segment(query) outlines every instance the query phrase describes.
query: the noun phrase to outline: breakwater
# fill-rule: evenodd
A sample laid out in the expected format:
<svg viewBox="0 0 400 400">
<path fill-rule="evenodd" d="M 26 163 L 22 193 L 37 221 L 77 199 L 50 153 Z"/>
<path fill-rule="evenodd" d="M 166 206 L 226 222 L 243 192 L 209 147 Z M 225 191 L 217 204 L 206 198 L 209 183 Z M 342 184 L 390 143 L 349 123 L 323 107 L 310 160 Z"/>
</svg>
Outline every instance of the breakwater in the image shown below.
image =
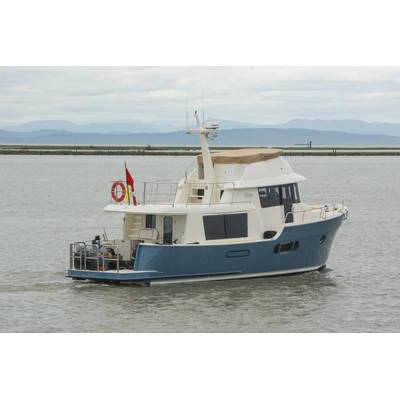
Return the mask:
<svg viewBox="0 0 400 400">
<path fill-rule="evenodd" d="M 143 155 L 149 155 L 188 156 L 195 155 L 200 153 L 200 147 L 192 146 L 154 146 L 88 145 L 24 145 L 0 144 L 0 154 L 5 155 L 106 155 L 130 155 L 134 156 Z M 400 147 L 347 147 L 343 146 L 327 147 L 315 147 L 311 148 L 298 146 L 294 147 L 280 146 L 275 148 L 282 149 L 283 155 L 288 156 L 400 156 Z M 220 151 L 224 150 L 237 149 L 242 147 L 224 147 L 211 147 L 211 151 Z"/>
</svg>

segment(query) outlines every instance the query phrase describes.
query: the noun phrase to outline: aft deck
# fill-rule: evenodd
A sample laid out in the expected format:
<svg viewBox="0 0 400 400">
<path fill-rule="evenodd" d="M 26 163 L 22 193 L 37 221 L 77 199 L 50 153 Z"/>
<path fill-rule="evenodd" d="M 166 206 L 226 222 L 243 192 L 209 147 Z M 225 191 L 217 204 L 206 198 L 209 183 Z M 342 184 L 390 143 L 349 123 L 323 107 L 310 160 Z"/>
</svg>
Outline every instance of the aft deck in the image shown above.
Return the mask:
<svg viewBox="0 0 400 400">
<path fill-rule="evenodd" d="M 116 271 L 119 272 L 132 270 L 132 261 L 122 257 L 121 248 L 115 241 L 104 241 L 99 243 L 80 241 L 82 242 L 74 242 L 70 244 L 70 270 L 106 272 L 112 272 Z M 117 241 L 122 243 L 122 241 Z"/>
</svg>

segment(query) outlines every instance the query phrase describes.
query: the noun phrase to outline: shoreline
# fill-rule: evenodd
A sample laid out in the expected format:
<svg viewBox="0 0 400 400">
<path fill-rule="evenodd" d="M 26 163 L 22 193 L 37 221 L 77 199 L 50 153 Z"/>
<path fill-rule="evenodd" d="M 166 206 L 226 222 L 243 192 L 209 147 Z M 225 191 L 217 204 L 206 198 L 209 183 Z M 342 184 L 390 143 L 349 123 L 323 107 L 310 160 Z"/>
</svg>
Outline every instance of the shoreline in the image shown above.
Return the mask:
<svg viewBox="0 0 400 400">
<path fill-rule="evenodd" d="M 199 154 L 201 151 L 200 147 L 194 146 L 149 146 L 111 145 L 24 145 L 0 144 L 0 155 L 108 155 L 112 156 L 125 155 L 136 156 L 140 155 L 145 156 L 193 156 Z M 304 147 L 282 146 L 271 146 L 282 150 L 284 156 L 400 156 L 400 147 L 362 147 L 340 146 L 329 146 L 308 148 Z M 218 151 L 242 148 L 245 146 L 223 146 L 219 147 L 210 147 L 210 151 Z M 260 146 L 260 148 L 268 148 L 265 146 Z"/>
</svg>

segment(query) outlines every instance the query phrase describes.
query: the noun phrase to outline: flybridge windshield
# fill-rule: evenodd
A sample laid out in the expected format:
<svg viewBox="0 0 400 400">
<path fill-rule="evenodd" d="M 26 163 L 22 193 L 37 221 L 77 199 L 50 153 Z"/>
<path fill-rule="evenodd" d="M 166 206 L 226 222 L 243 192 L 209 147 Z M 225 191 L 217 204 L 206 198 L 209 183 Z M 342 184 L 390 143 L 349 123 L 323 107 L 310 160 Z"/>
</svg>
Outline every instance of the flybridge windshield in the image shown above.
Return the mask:
<svg viewBox="0 0 400 400">
<path fill-rule="evenodd" d="M 300 199 L 297 182 L 293 184 L 264 187 L 258 189 L 259 194 L 260 202 L 262 208 L 278 206 L 282 205 L 288 202 L 293 203 L 299 203 Z"/>
</svg>

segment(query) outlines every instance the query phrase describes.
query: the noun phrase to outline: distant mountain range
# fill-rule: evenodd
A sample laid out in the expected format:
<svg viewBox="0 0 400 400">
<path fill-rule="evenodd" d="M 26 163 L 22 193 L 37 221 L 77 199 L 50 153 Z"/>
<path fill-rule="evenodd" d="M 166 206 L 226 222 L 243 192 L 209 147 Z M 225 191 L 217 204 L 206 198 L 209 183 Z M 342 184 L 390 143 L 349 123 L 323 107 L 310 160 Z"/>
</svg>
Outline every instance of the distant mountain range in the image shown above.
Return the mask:
<svg viewBox="0 0 400 400">
<path fill-rule="evenodd" d="M 281 145 L 292 146 L 298 144 L 306 144 L 310 139 L 314 146 L 339 146 L 343 145 L 356 146 L 400 146 L 400 137 L 385 135 L 364 135 L 335 132 L 294 129 L 259 128 L 257 129 L 243 129 L 221 130 L 217 138 L 211 142 L 212 145 L 239 146 L 277 146 Z M 199 145 L 198 135 L 189 135 L 179 131 L 165 133 L 109 134 L 79 133 L 60 131 L 37 131 L 30 133 L 19 133 L 4 131 L 0 131 L 0 143 L 31 144 L 119 144 L 142 145 Z"/>
<path fill-rule="evenodd" d="M 78 124 L 62 120 L 44 120 L 42 121 L 35 121 L 14 125 L 0 127 L 2 129 L 13 132 L 27 133 L 37 131 L 49 131 L 83 133 L 112 134 L 139 133 L 147 133 L 168 132 L 180 130 L 184 129 L 184 123 L 180 126 L 168 124 L 154 124 L 143 122 L 109 123 L 98 123 Z M 214 118 L 207 119 L 213 122 L 218 122 L 223 129 L 262 128 L 269 126 L 251 123 Z"/>
<path fill-rule="evenodd" d="M 270 126 L 273 127 L 287 129 L 308 129 L 324 131 L 335 131 L 358 134 L 379 135 L 385 135 L 400 136 L 400 123 L 373 122 L 369 122 L 358 120 L 349 119 L 339 120 L 304 119 L 303 119 L 294 119 L 286 123 Z"/>
<path fill-rule="evenodd" d="M 396 136 L 400 136 L 400 123 L 374 122 L 368 122 L 360 120 L 349 119 L 335 120 L 309 119 L 293 119 L 285 123 L 279 124 L 258 124 L 210 117 L 207 121 L 218 122 L 222 129 L 245 129 L 268 128 L 291 129 L 304 129 L 362 134 L 382 134 Z M 130 133 L 146 133 L 167 132 L 184 129 L 184 124 L 181 126 L 170 124 L 154 124 L 140 121 L 120 123 L 98 123 L 78 124 L 62 120 L 43 120 L 24 123 L 16 125 L 0 127 L 0 129 L 15 132 L 30 132 L 38 130 L 42 130 L 63 131 L 81 133 L 117 134 Z"/>
<path fill-rule="evenodd" d="M 268 146 L 304 144 L 311 140 L 314 146 L 339 146 L 343 145 L 360 146 L 400 146 L 400 124 L 395 123 L 369 122 L 354 120 L 339 120 L 295 119 L 286 123 L 267 126 L 243 122 L 210 118 L 209 120 L 219 123 L 221 128 L 218 137 L 214 140 L 213 145 Z M 0 143 L 33 144 L 109 144 L 154 145 L 198 145 L 198 136 L 184 134 L 182 130 L 174 126 L 150 124 L 140 122 L 75 124 L 68 121 L 35 121 L 13 126 L 9 126 L 0 131 Z"/>
<path fill-rule="evenodd" d="M 62 120 L 44 120 L 42 121 L 34 121 L 11 126 L 5 126 L 3 129 L 14 132 L 23 132 L 27 133 L 37 131 L 51 131 L 59 133 L 63 132 L 86 133 L 111 134 L 132 133 L 165 132 L 176 130 L 176 126 L 167 124 L 161 125 L 142 122 L 110 123 L 98 123 L 78 124 Z"/>
</svg>

